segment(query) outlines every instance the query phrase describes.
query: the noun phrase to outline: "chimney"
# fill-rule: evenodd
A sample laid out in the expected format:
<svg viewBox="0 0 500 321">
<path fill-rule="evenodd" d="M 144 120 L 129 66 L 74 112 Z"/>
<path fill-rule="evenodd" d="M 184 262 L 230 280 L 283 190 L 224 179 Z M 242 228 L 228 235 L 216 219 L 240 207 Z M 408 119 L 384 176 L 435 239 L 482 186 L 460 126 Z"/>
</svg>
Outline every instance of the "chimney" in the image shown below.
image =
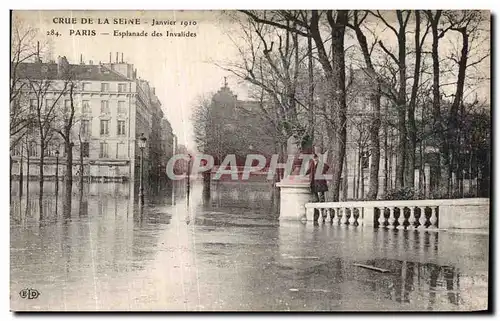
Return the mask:
<svg viewBox="0 0 500 321">
<path fill-rule="evenodd" d="M 89 62 L 89 65 L 93 65 L 93 61 L 91 59 Z"/>
<path fill-rule="evenodd" d="M 125 62 L 124 61 L 124 55 L 125 54 L 121 53 L 121 63 Z"/>
<path fill-rule="evenodd" d="M 120 53 L 116 52 L 116 58 L 115 62 L 118 63 L 118 58 L 119 54 Z"/>
<path fill-rule="evenodd" d="M 112 54 L 110 51 L 109 56 L 109 62 L 111 65 L 112 61 Z"/>
<path fill-rule="evenodd" d="M 84 64 L 83 59 L 83 54 L 81 54 L 80 57 L 80 64 Z"/>
<path fill-rule="evenodd" d="M 42 62 L 40 56 L 40 48 L 39 41 L 37 41 L 37 51 L 35 59 L 37 63 L 41 63 Z"/>
</svg>

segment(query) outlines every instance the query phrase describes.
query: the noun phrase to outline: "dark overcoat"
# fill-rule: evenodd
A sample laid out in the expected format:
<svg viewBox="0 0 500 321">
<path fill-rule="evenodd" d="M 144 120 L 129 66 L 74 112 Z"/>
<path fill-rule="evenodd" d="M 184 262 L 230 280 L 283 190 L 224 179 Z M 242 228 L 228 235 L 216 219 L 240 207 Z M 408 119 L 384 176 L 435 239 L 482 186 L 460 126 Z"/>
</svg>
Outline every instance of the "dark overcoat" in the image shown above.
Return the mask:
<svg viewBox="0 0 500 321">
<path fill-rule="evenodd" d="M 324 192 L 328 191 L 328 184 L 325 178 L 323 177 L 316 177 L 316 170 L 318 166 L 319 166 L 321 161 L 319 161 L 316 165 L 314 161 L 315 160 L 311 160 L 309 164 L 309 167 L 306 173 L 307 174 L 309 175 L 310 179 L 310 183 L 311 191 L 314 193 L 320 192 Z M 328 171 L 329 167 L 326 163 L 322 163 L 323 167 L 322 172 L 324 176 Z"/>
</svg>

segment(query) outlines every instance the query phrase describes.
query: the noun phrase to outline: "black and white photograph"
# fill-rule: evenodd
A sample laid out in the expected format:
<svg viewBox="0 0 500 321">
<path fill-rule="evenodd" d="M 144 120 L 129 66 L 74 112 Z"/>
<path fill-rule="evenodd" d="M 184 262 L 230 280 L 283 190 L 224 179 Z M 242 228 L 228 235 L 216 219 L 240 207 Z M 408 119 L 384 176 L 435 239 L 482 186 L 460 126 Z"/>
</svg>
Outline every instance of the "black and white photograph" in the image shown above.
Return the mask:
<svg viewBox="0 0 500 321">
<path fill-rule="evenodd" d="M 453 312 L 492 311 L 491 233 L 492 147 L 491 48 L 492 13 L 486 10 L 404 9 L 385 10 L 10 10 L 9 200 L 10 258 L 10 311 L 15 312 L 398 312 Z"/>
</svg>

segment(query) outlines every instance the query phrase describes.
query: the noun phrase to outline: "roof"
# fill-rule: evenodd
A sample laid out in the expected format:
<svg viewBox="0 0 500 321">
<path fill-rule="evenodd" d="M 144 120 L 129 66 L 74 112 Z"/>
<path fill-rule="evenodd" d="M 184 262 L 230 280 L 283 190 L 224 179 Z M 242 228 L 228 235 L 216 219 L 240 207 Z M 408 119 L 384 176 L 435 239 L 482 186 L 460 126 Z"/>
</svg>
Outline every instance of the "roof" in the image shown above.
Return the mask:
<svg viewBox="0 0 500 321">
<path fill-rule="evenodd" d="M 109 81 L 130 81 L 129 79 L 102 65 L 69 64 L 69 68 L 76 76 L 76 80 L 86 80 Z M 24 79 L 46 79 L 55 80 L 63 78 L 58 75 L 58 63 L 20 63 L 17 68 L 18 77 Z M 11 74 L 13 69 L 11 68 Z"/>
</svg>

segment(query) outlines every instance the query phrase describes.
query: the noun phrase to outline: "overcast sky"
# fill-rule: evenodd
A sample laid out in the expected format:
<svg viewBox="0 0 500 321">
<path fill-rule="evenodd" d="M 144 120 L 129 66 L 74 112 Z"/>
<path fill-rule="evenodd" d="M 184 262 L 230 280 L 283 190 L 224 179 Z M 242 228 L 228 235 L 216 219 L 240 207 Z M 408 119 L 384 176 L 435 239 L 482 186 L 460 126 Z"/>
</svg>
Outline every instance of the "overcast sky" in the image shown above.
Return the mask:
<svg viewBox="0 0 500 321">
<path fill-rule="evenodd" d="M 67 11 L 63 12 L 53 11 L 16 11 L 13 16 L 22 18 L 27 24 L 39 29 L 40 35 L 51 39 L 50 45 L 54 60 L 58 55 L 66 56 L 71 63 L 79 63 L 81 53 L 86 64 L 91 60 L 95 63 L 109 61 L 109 53 L 112 52 L 112 60 L 115 61 L 116 52 L 124 53 L 124 61 L 134 64 L 137 69 L 138 77 L 150 81 L 162 103 L 162 107 L 166 117 L 171 123 L 180 144 L 187 144 L 190 149 L 193 143 L 190 115 L 192 108 L 197 102 L 200 95 L 217 91 L 223 84 L 225 76 L 229 85 L 241 98 L 247 95 L 240 81 L 212 63 L 233 60 L 236 54 L 234 47 L 224 31 L 224 23 L 220 21 L 221 14 L 217 12 L 141 11 Z M 189 31 L 196 33 L 196 37 L 175 38 L 169 37 L 129 37 L 122 38 L 113 36 L 114 30 L 137 32 L 143 30 L 151 33 L 155 30 L 162 32 L 169 30 L 173 32 Z M 94 21 L 93 25 L 71 24 L 54 24 L 53 18 L 77 18 L 79 22 L 86 17 L 92 17 Z M 141 18 L 141 26 L 131 25 L 114 25 L 111 18 Z M 80 30 L 94 29 L 97 33 L 96 37 L 69 35 L 71 29 Z M 150 26 L 153 20 L 177 20 L 177 26 Z M 185 20 L 197 22 L 196 26 L 183 27 L 178 23 Z M 62 36 L 57 37 L 45 35 L 53 29 L 60 32 Z M 110 24 L 96 24 L 98 19 L 108 18 Z M 100 32 L 109 32 L 111 35 L 101 35 Z"/>
<path fill-rule="evenodd" d="M 166 118 L 170 121 L 180 144 L 185 144 L 190 149 L 194 149 L 190 119 L 192 109 L 199 101 L 199 97 L 218 90 L 223 84 L 225 76 L 229 85 L 238 96 L 243 99 L 247 97 L 246 86 L 236 77 L 216 66 L 214 62 L 221 64 L 239 60 L 239 54 L 233 42 L 241 38 L 236 34 L 238 27 L 230 23 L 230 19 L 219 11 L 56 11 L 15 11 L 14 18 L 20 17 L 27 24 L 39 29 L 41 38 L 50 39 L 50 46 L 54 60 L 58 55 L 66 56 L 71 63 L 79 63 L 81 53 L 85 62 L 108 62 L 110 51 L 114 62 L 117 51 L 124 54 L 124 60 L 137 68 L 138 76 L 149 81 L 156 89 L 156 93 L 161 100 Z M 379 23 L 370 27 L 385 44 L 394 51 L 396 46 L 394 34 Z M 452 50 L 458 52 L 461 41 L 456 34 L 450 33 L 440 42 L 441 51 Z M 163 33 L 188 31 L 196 34 L 196 37 L 152 37 L 151 33 L 155 30 Z M 150 34 L 146 37 L 113 37 L 114 30 L 136 32 L 145 31 Z M 112 24 L 115 18 L 131 19 L 139 18 L 142 25 Z M 95 37 L 70 35 L 70 30 L 95 30 L 97 34 Z M 489 82 L 485 82 L 480 88 L 473 90 L 489 101 Z M 477 67 L 481 70 L 481 76 L 489 77 L 490 63 L 488 58 Z M 77 18 L 78 24 L 54 24 L 54 18 Z M 151 26 L 153 19 L 165 21 L 177 21 L 175 26 Z M 479 41 L 480 52 L 490 50 L 489 32 L 486 32 L 486 41 Z M 395 12 L 384 12 L 386 19 L 395 22 Z M 93 18 L 94 24 L 81 24 L 81 18 Z M 181 21 L 194 21 L 197 25 L 185 26 L 180 25 Z M 58 37 L 46 35 L 53 30 L 63 34 Z M 356 43 L 354 39 L 346 39 L 346 48 Z M 106 17 L 111 24 L 98 24 L 97 19 L 103 22 Z M 431 38 L 429 34 L 426 42 L 429 47 Z M 449 86 L 445 91 L 454 91 Z M 409 34 L 408 41 L 414 41 Z M 485 11 L 485 16 L 489 18 L 489 13 Z M 104 31 L 110 35 L 101 35 Z M 373 36 L 367 33 L 369 40 Z M 442 83 L 448 81 L 442 77 Z"/>
</svg>

